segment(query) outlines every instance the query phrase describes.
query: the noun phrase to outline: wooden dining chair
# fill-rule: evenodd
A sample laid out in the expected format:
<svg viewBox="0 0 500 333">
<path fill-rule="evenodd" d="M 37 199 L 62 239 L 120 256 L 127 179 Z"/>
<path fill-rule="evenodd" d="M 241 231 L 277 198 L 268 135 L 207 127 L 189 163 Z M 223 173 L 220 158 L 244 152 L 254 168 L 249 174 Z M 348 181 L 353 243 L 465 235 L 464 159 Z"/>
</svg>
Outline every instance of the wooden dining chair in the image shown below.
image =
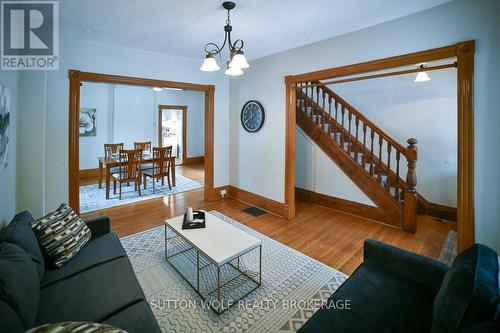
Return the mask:
<svg viewBox="0 0 500 333">
<path fill-rule="evenodd" d="M 104 147 L 105 159 L 112 158 L 118 158 L 118 152 L 124 149 L 124 143 L 118 143 L 106 144 L 105 142 Z M 111 174 L 119 172 L 119 168 L 117 167 L 113 167 L 109 170 Z"/>
<path fill-rule="evenodd" d="M 134 149 L 142 149 L 143 153 L 143 155 L 146 154 L 151 154 L 151 141 L 146 141 L 144 142 L 134 142 Z"/>
<path fill-rule="evenodd" d="M 142 160 L 142 149 L 135 149 L 131 150 L 119 150 L 119 172 L 112 175 L 114 188 L 112 193 L 116 194 L 116 183 L 119 182 L 119 201 L 122 197 L 122 183 L 134 182 L 134 190 L 138 190 L 139 196 L 141 196 L 140 181 L 141 183 L 140 171 L 140 167 Z"/>
<path fill-rule="evenodd" d="M 151 156 L 151 141 L 146 141 L 144 142 L 134 142 L 134 149 L 141 149 L 143 152 L 143 158 L 145 154 Z M 149 170 L 153 168 L 153 164 L 148 162 L 147 163 L 143 163 L 141 166 L 141 170 Z"/>
<path fill-rule="evenodd" d="M 143 176 L 144 188 L 145 190 L 147 185 L 147 177 L 152 178 L 153 182 L 153 195 L 155 192 L 155 184 L 157 180 L 161 179 L 162 183 L 162 186 L 164 186 L 164 178 L 167 177 L 168 186 L 170 190 L 172 189 L 171 185 L 170 174 L 171 163 L 170 159 L 172 155 L 172 146 L 165 147 L 153 147 L 153 167 L 154 168 L 142 171 Z"/>
<path fill-rule="evenodd" d="M 120 143 L 106 144 L 105 142 L 104 147 L 105 157 L 107 158 L 112 157 L 113 154 L 118 154 L 118 152 L 124 149 L 124 143 Z"/>
</svg>

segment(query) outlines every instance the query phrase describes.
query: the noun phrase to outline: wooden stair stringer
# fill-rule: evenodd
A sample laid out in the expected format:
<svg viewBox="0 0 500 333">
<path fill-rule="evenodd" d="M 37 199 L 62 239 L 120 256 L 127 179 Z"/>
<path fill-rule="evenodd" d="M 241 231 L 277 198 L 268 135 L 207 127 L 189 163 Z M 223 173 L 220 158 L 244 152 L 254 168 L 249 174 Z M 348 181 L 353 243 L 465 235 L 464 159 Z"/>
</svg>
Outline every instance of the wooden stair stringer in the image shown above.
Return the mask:
<svg viewBox="0 0 500 333">
<path fill-rule="evenodd" d="M 386 191 L 380 185 L 376 180 L 353 160 L 346 151 L 345 151 L 323 131 L 321 127 L 314 123 L 301 112 L 297 112 L 297 124 L 322 150 L 358 187 L 361 190 L 381 209 L 380 221 L 401 228 L 402 226 L 402 205 Z"/>
</svg>

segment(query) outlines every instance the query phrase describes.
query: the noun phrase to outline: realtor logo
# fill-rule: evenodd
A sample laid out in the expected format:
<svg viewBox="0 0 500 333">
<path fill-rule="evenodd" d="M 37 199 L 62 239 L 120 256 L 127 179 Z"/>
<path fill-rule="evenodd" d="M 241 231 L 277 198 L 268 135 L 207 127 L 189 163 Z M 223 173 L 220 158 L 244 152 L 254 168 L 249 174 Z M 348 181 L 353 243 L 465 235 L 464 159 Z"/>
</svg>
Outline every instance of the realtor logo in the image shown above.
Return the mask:
<svg viewBox="0 0 500 333">
<path fill-rule="evenodd" d="M 1 70 L 57 70 L 59 63 L 59 1 L 1 1 Z"/>
</svg>

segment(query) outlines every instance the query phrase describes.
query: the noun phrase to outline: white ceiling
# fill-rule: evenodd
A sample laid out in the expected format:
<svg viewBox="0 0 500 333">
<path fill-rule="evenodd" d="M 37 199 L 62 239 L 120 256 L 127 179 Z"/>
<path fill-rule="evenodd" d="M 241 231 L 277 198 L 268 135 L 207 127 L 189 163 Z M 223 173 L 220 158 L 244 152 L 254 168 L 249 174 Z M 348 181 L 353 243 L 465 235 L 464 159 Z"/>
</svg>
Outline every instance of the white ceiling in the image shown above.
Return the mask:
<svg viewBox="0 0 500 333">
<path fill-rule="evenodd" d="M 222 1 L 207 0 L 63 0 L 60 3 L 60 31 L 63 36 L 72 39 L 105 43 L 124 47 L 158 52 L 182 57 L 202 59 L 204 55 L 203 46 L 208 42 L 222 43 L 226 12 L 221 6 Z M 245 42 L 244 52 L 248 59 L 255 59 L 285 50 L 329 38 L 411 14 L 445 3 L 451 0 L 420 0 L 416 1 L 394 0 L 236 0 L 237 7 L 230 13 L 233 29 L 233 40 L 240 38 Z"/>
</svg>

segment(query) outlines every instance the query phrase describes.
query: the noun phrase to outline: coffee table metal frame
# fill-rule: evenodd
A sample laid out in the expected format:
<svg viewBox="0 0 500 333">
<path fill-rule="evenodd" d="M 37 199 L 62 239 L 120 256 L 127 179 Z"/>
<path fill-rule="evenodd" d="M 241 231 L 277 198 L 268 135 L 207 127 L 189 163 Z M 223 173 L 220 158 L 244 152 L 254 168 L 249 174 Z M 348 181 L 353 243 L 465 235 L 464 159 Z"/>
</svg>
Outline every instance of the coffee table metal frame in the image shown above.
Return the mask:
<svg viewBox="0 0 500 333">
<path fill-rule="evenodd" d="M 245 276 L 257 285 L 237 299 L 231 301 L 230 306 L 219 308 L 212 307 L 212 302 L 207 303 L 217 315 L 220 315 L 261 286 L 262 280 L 262 243 L 259 244 L 234 258 L 230 261 L 224 264 L 220 265 L 209 256 L 204 253 L 174 229 L 166 223 L 164 223 L 165 229 L 165 259 L 194 290 L 205 302 L 209 300 L 208 296 L 216 291 L 218 304 L 223 304 L 221 297 L 221 289 L 239 277 Z M 192 250 L 196 250 L 196 262 L 194 263 L 196 266 L 196 286 L 179 270 L 171 260 L 173 258 Z M 200 277 L 201 271 L 211 265 L 215 265 L 217 269 L 217 277 L 216 288 L 205 295 L 200 289 Z M 259 268 L 258 275 L 258 280 L 249 275 L 250 271 L 240 268 L 240 258 L 256 250 L 259 250 L 259 257 L 258 264 Z M 168 246 L 171 241 L 177 238 L 179 238 L 188 245 L 188 248 L 173 254 L 168 254 Z M 221 284 L 221 268 L 226 265 L 229 265 L 239 273 L 238 275 Z M 210 262 L 202 266 L 200 266 L 200 254 Z M 168 233 L 170 229 L 175 236 L 169 237 Z M 236 265 L 232 262 L 236 260 Z"/>
</svg>

